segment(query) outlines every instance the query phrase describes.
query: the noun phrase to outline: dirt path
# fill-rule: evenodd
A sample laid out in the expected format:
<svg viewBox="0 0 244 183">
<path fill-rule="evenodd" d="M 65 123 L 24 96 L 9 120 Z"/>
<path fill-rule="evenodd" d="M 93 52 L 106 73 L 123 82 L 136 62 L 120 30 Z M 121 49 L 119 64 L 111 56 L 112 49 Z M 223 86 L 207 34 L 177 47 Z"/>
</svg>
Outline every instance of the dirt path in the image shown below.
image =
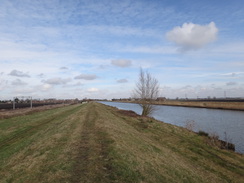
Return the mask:
<svg viewBox="0 0 244 183">
<path fill-rule="evenodd" d="M 98 115 L 96 105 L 90 104 L 87 108 L 85 119 L 83 122 L 83 128 L 81 132 L 80 142 L 77 150 L 76 161 L 71 182 L 77 183 L 78 182 L 112 182 L 108 180 L 111 178 L 110 173 L 111 172 L 110 161 L 108 155 L 109 148 L 111 141 L 109 141 L 106 132 L 102 129 L 97 126 L 98 120 Z"/>
</svg>

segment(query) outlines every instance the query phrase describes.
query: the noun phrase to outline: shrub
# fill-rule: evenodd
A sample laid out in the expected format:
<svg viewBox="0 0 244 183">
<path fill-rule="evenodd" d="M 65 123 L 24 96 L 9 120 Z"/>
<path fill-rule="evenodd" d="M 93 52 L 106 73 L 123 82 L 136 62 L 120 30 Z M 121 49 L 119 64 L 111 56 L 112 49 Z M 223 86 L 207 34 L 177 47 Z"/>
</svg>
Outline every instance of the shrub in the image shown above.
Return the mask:
<svg viewBox="0 0 244 183">
<path fill-rule="evenodd" d="M 198 133 L 200 136 L 208 136 L 210 135 L 206 132 L 200 130 Z"/>
</svg>

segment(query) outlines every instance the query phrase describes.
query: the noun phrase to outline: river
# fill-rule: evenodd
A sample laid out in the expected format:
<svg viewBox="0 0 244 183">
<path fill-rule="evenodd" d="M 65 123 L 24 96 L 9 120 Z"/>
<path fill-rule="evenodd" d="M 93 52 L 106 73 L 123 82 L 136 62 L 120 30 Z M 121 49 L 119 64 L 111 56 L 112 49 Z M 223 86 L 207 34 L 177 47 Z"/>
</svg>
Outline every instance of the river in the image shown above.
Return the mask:
<svg viewBox="0 0 244 183">
<path fill-rule="evenodd" d="M 221 140 L 224 140 L 229 142 L 235 144 L 235 150 L 236 152 L 244 154 L 244 111 L 223 110 L 217 109 L 198 108 L 188 107 L 165 106 L 161 105 L 156 105 L 156 111 L 151 115 L 156 119 L 164 122 L 183 127 L 186 127 L 186 124 L 189 123 L 194 124 L 193 130 L 197 132 L 200 130 L 212 134 L 218 135 Z M 138 104 L 129 103 L 113 102 L 100 102 L 107 105 L 116 107 L 120 109 L 128 110 L 132 110 L 141 115 L 142 109 Z"/>
</svg>

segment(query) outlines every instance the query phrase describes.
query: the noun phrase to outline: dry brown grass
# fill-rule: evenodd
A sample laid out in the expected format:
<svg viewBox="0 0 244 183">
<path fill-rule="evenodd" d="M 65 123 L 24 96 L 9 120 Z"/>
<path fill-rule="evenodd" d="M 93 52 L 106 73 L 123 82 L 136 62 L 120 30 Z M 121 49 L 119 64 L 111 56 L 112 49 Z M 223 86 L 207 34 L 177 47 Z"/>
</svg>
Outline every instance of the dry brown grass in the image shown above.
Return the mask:
<svg viewBox="0 0 244 183">
<path fill-rule="evenodd" d="M 65 109 L 58 109 L 57 110 L 45 115 L 52 115 L 57 117 L 37 130 L 34 134 L 27 132 L 26 137 L 20 138 L 16 138 L 14 142 L 8 146 L 3 146 L 0 152 L 5 158 L 0 161 L 5 163 L 0 166 L 1 174 L 0 181 L 12 182 L 58 182 L 67 181 L 70 177 L 69 170 L 72 166 L 71 156 L 74 143 L 79 138 L 81 125 L 83 124 L 77 123 L 82 117 L 73 112 L 77 110 L 77 106 L 70 106 Z M 66 112 L 65 118 L 61 115 Z"/>
<path fill-rule="evenodd" d="M 69 106 L 64 108 L 54 109 L 16 118 L 0 120 L 0 127 L 4 127 L 6 131 L 11 128 L 10 133 L 6 133 L 4 138 L 0 135 L 0 178 L 0 182 L 98 182 L 177 182 L 242 182 L 244 171 L 244 160 L 243 156 L 230 151 L 218 149 L 206 143 L 206 137 L 198 135 L 186 129 L 160 122 L 150 118 L 143 118 L 131 112 L 123 111 L 97 103 L 91 103 L 79 106 Z M 9 143 L 5 137 L 11 137 L 18 130 L 25 130 L 25 136 L 18 132 L 16 138 Z M 12 123 L 12 126 L 3 126 L 7 123 Z M 19 128 L 14 128 L 16 124 Z M 40 119 L 35 120 L 36 116 Z M 19 126 L 19 123 L 24 123 Z"/>
<path fill-rule="evenodd" d="M 207 108 L 219 109 L 236 110 L 244 110 L 244 102 L 228 102 L 210 101 L 189 101 L 171 100 L 167 100 L 163 101 L 153 101 L 152 104 L 157 105 L 161 105 L 178 106 L 190 107 Z M 128 101 L 122 101 L 120 102 L 135 103 L 140 103 L 138 102 L 132 101 L 134 102 Z"/>
<path fill-rule="evenodd" d="M 155 104 L 164 105 L 182 106 L 193 107 L 211 108 L 220 109 L 240 110 L 244 110 L 244 102 L 224 102 L 206 101 L 201 101 L 203 102 L 195 101 L 175 101 L 167 100 L 163 102 L 155 102 Z"/>
<path fill-rule="evenodd" d="M 54 105 L 50 105 L 40 106 L 32 108 L 19 108 L 14 110 L 12 109 L 1 109 L 0 112 L 0 119 L 4 119 L 13 117 L 17 116 L 21 116 L 34 113 L 36 112 L 40 112 L 46 110 L 62 107 L 70 105 L 68 104 L 56 104 Z"/>
<path fill-rule="evenodd" d="M 104 121 L 103 125 L 116 144 L 116 151 L 121 153 L 124 161 L 128 163 L 128 166 L 140 175 L 139 180 L 147 182 L 226 182 L 230 181 L 239 182 L 243 179 L 244 167 L 243 165 L 244 161 L 243 156 L 232 152 L 224 151 L 206 144 L 204 138 L 197 135 L 196 134 L 185 129 L 168 124 L 162 123 L 146 117 L 146 119 L 148 127 L 146 129 L 142 123 L 141 117 L 133 117 L 129 114 L 126 115 L 110 107 L 109 110 L 106 106 L 101 112 L 106 115 L 101 116 L 100 121 Z M 237 168 L 237 172 L 233 171 Z"/>
</svg>

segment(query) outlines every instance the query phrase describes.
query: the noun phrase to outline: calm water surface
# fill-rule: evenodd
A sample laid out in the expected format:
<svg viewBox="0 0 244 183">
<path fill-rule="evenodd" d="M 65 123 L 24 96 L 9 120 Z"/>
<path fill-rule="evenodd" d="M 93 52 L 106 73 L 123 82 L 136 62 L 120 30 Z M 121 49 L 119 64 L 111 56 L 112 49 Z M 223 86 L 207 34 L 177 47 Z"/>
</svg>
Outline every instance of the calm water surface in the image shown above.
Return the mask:
<svg viewBox="0 0 244 183">
<path fill-rule="evenodd" d="M 217 109 L 194 108 L 188 107 L 163 106 L 162 106 L 156 106 L 157 110 L 151 115 L 156 119 L 168 123 L 179 126 L 186 127 L 187 121 L 194 121 L 195 126 L 194 127 L 194 131 L 198 131 L 201 130 L 209 133 L 210 134 L 217 134 L 221 140 L 227 140 L 235 145 L 236 151 L 237 152 L 244 154 L 244 111 L 221 110 Z M 120 109 L 128 110 L 132 110 L 141 115 L 142 110 L 138 104 L 127 103 L 113 102 L 101 102 L 101 103 L 119 108 Z"/>
</svg>

